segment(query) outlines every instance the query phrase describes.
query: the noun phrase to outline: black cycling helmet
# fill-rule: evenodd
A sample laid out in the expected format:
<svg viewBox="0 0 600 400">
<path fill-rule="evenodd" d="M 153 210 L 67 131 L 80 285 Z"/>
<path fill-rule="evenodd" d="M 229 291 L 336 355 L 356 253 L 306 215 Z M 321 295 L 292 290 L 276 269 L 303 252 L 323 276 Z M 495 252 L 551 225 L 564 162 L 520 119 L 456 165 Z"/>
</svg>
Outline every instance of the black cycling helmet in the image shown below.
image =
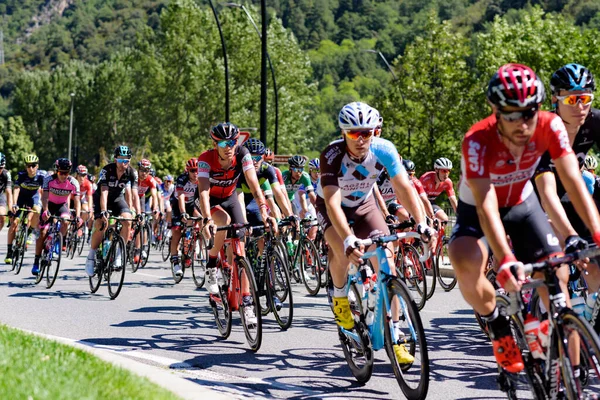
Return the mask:
<svg viewBox="0 0 600 400">
<path fill-rule="evenodd" d="M 520 64 L 505 64 L 499 68 L 490 81 L 488 85 L 487 98 L 490 103 L 500 108 L 510 106 L 522 108 L 529 107 L 537 107 L 545 100 L 545 89 L 542 82 L 532 69 L 527 66 Z"/>
<path fill-rule="evenodd" d="M 258 139 L 254 138 L 250 138 L 244 143 L 244 147 L 248 149 L 251 154 L 260 155 L 264 155 L 266 150 L 266 149 L 263 143 Z"/>
<path fill-rule="evenodd" d="M 217 141 L 226 140 L 230 140 L 237 139 L 240 133 L 239 128 L 235 125 L 228 122 L 224 123 L 221 123 L 211 128 L 210 134 L 213 140 Z"/>
<path fill-rule="evenodd" d="M 595 91 L 595 81 L 592 73 L 585 67 L 579 64 L 571 63 L 562 67 L 553 73 L 550 82 L 550 87 L 553 94 L 558 94 L 560 90 L 565 90 L 569 91 L 582 90 Z"/>
<path fill-rule="evenodd" d="M 410 172 L 415 171 L 416 166 L 415 165 L 412 161 L 407 159 L 403 159 L 402 163 L 407 172 Z"/>
<path fill-rule="evenodd" d="M 292 168 L 304 168 L 306 164 L 306 159 L 302 156 L 298 155 L 294 155 L 288 159 L 288 163 L 291 169 Z"/>
<path fill-rule="evenodd" d="M 132 157 L 132 153 L 129 147 L 124 145 L 120 145 L 122 146 L 117 146 L 114 151 L 114 157 L 127 157 L 131 158 Z"/>
<path fill-rule="evenodd" d="M 65 158 L 60 158 L 55 161 L 54 168 L 57 171 L 66 172 L 70 172 L 72 167 L 72 163 L 69 159 Z"/>
</svg>

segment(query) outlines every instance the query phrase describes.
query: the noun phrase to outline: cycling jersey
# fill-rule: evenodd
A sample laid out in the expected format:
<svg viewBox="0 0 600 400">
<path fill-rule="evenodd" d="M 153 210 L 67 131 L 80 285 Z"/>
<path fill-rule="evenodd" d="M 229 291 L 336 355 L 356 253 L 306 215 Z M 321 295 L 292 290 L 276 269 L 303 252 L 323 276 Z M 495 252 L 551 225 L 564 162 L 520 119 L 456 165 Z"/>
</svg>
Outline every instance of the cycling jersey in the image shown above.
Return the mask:
<svg viewBox="0 0 600 400">
<path fill-rule="evenodd" d="M 285 185 L 283 178 L 283 175 L 280 169 L 274 166 L 273 167 L 275 170 L 278 181 L 280 185 Z"/>
<path fill-rule="evenodd" d="M 424 174 L 420 177 L 420 181 L 429 200 L 433 202 L 445 191 L 449 197 L 456 196 L 453 188 L 453 184 L 450 178 L 446 178 L 443 182 L 436 184 L 436 171 L 431 171 Z"/>
<path fill-rule="evenodd" d="M 82 200 L 83 200 L 87 201 L 87 197 L 88 193 L 92 193 L 93 195 L 93 189 L 92 184 L 86 177 L 80 185 L 80 193 Z"/>
<path fill-rule="evenodd" d="M 347 153 L 345 139 L 337 140 L 329 144 L 320 156 L 321 170 L 321 179 L 316 193 L 323 199 L 323 187 L 330 186 L 335 186 L 340 189 L 342 197 L 342 207 L 356 207 L 362 203 L 371 196 L 373 186 L 384 168 L 388 171 L 388 175 L 392 178 L 399 173 L 406 173 L 395 147 L 390 141 L 376 137 L 371 140 L 369 153 L 359 162 L 352 160 Z"/>
<path fill-rule="evenodd" d="M 382 196 L 386 204 L 396 200 L 396 196 L 389 177 L 386 170 L 383 170 L 379 177 L 377 181 L 377 185 Z"/>
<path fill-rule="evenodd" d="M 198 198 L 197 187 L 199 182 L 193 182 L 190 180 L 189 173 L 185 172 L 178 177 L 176 181 L 175 188 L 175 195 L 171 199 L 172 203 L 178 204 L 178 199 L 181 194 L 184 194 L 186 204 L 192 204 Z M 179 209 L 178 205 L 173 206 L 177 209 Z"/>
<path fill-rule="evenodd" d="M 19 197 L 21 199 L 31 198 L 38 195 L 38 190 L 43 187 L 44 180 L 44 176 L 41 172 L 37 171 L 33 177 L 29 177 L 26 171 L 22 171 L 18 173 L 17 178 L 14 184 L 15 188 L 20 188 Z"/>
<path fill-rule="evenodd" d="M 117 163 L 110 163 L 103 167 L 100 173 L 97 186 L 101 188 L 106 187 L 108 188 L 108 202 L 111 202 L 118 198 L 123 196 L 126 188 L 131 188 L 132 192 L 135 193 L 138 187 L 138 175 L 136 170 L 132 167 L 128 166 L 119 179 L 117 173 Z M 94 201 L 99 200 L 100 191 L 96 191 L 95 196 L 99 198 Z"/>
<path fill-rule="evenodd" d="M 155 189 L 157 188 L 157 184 L 155 180 L 151 175 L 147 175 L 145 179 L 140 181 L 138 185 L 138 195 L 140 199 L 145 196 L 145 198 L 149 198 L 151 195 L 151 189 Z"/>
<path fill-rule="evenodd" d="M 272 166 L 268 164 L 263 162 L 257 172 L 257 176 L 261 189 L 266 197 L 273 197 L 272 184 L 278 184 L 278 181 L 275 170 Z M 242 175 L 239 180 L 237 186 L 238 190 L 244 193 L 244 201 L 247 207 L 254 199 L 254 198 L 250 189 L 248 186 L 244 175 Z"/>
<path fill-rule="evenodd" d="M 48 201 L 57 205 L 62 204 L 67 204 L 71 195 L 75 196 L 79 196 L 80 192 L 80 186 L 78 181 L 74 177 L 70 176 L 63 182 L 59 181 L 58 175 L 54 174 L 53 175 L 49 175 L 44 178 L 43 187 L 43 191 L 48 193 Z"/>
<path fill-rule="evenodd" d="M 414 176 L 409 176 L 411 184 L 414 186 L 417 191 L 417 194 L 420 196 L 425 193 L 426 194 L 424 187 L 420 180 L 413 175 Z"/>
<path fill-rule="evenodd" d="M 307 193 L 314 191 L 314 187 L 312 185 L 310 177 L 307 172 L 302 172 L 302 174 L 296 183 L 292 183 L 292 175 L 290 169 L 282 173 L 285 186 L 288 193 L 289 200 L 293 200 L 294 196 L 297 191 L 303 191 Z"/>
<path fill-rule="evenodd" d="M 581 166 L 587 154 L 594 144 L 600 146 L 600 110 L 596 109 L 591 109 L 584 123 L 580 128 L 576 136 L 572 145 L 573 151 L 577 156 Z M 556 179 L 556 188 L 558 196 L 562 199 L 565 195 L 566 191 L 559 177 L 556 173 L 555 166 L 549 153 L 547 151 L 542 157 L 536 171 L 536 176 L 540 175 L 547 172 L 554 172 Z"/>
<path fill-rule="evenodd" d="M 165 188 L 165 184 L 163 182 L 160 186 L 162 195 L 165 202 L 170 200 L 175 190 L 175 185 L 171 184 L 168 189 Z"/>
<path fill-rule="evenodd" d="M 12 188 L 12 181 L 10 171 L 3 169 L 0 173 L 0 193 L 3 193 L 7 190 L 11 190 Z"/>
<path fill-rule="evenodd" d="M 521 203 L 533 193 L 533 186 L 530 180 L 534 173 L 543 153 L 548 150 L 553 159 L 560 158 L 573 152 L 569 143 L 569 138 L 561 118 L 550 112 L 540 111 L 535 131 L 520 158 L 516 159 L 502 142 L 497 131 L 498 127 L 495 115 L 490 116 L 472 126 L 465 136 L 462 144 L 460 198 L 466 204 L 475 205 L 475 200 L 466 179 L 489 178 L 495 188 L 499 207 L 510 207 Z"/>
<path fill-rule="evenodd" d="M 235 151 L 234 157 L 231 165 L 228 169 L 224 169 L 220 166 L 218 152 L 215 148 L 202 153 L 198 159 L 198 178 L 208 178 L 210 182 L 210 196 L 223 199 L 232 195 L 235 191 L 239 179 L 242 173 L 254 168 L 253 162 L 250 154 L 247 148 L 238 146 Z"/>
</svg>

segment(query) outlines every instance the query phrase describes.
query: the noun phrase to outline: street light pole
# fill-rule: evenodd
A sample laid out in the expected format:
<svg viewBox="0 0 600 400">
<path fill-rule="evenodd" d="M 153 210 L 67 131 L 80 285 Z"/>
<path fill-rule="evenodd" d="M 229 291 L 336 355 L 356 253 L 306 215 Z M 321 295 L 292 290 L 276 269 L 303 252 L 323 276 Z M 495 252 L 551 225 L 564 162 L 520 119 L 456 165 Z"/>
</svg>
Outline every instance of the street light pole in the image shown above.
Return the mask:
<svg viewBox="0 0 600 400">
<path fill-rule="evenodd" d="M 208 0 L 217 24 L 218 29 L 220 37 L 224 62 L 225 76 L 225 122 L 230 122 L 230 103 L 229 80 L 229 71 L 228 66 L 226 46 L 219 18 L 216 10 L 213 4 L 212 0 Z"/>
<path fill-rule="evenodd" d="M 75 93 L 70 93 L 71 99 L 70 120 L 69 134 L 68 155 L 68 159 L 71 160 L 72 140 L 73 121 L 73 117 L 74 101 Z"/>
<path fill-rule="evenodd" d="M 361 51 L 376 54 L 378 54 L 385 64 L 392 75 L 394 80 L 397 81 L 397 77 L 393 70 L 391 66 L 384 55 L 379 51 L 371 49 L 364 49 Z M 408 133 L 408 155 L 410 158 L 411 150 L 411 128 L 409 123 L 407 135 Z M 399 89 L 399 93 L 404 107 L 406 110 L 406 103 L 403 95 L 401 91 Z"/>
<path fill-rule="evenodd" d="M 267 17 L 266 0 L 261 0 L 261 26 L 262 30 L 261 45 L 261 99 L 260 130 L 260 138 L 263 143 L 267 143 L 267 124 L 268 120 L 267 109 L 267 85 L 268 81 L 267 74 Z"/>
</svg>

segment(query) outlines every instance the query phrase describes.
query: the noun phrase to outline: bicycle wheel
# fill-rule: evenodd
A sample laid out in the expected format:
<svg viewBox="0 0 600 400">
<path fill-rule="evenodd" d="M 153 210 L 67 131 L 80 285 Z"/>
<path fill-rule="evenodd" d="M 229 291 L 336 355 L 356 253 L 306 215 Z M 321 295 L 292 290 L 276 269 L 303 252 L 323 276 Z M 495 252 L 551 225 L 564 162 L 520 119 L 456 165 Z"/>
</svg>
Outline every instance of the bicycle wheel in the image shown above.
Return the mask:
<svg viewBox="0 0 600 400">
<path fill-rule="evenodd" d="M 192 277 L 197 288 L 202 288 L 205 283 L 206 268 L 206 264 L 208 260 L 208 256 L 209 250 L 208 250 L 206 241 L 202 238 L 198 238 L 197 242 L 199 246 L 199 251 L 196 260 L 193 262 L 191 267 Z"/>
<path fill-rule="evenodd" d="M 249 285 L 249 293 L 251 300 L 251 304 L 242 304 L 239 309 L 242 323 L 244 330 L 247 342 L 251 350 L 255 352 L 259 350 L 262 342 L 262 316 L 260 312 L 260 308 L 259 301 L 256 289 L 256 284 L 252 270 L 248 261 L 245 257 L 238 257 L 236 260 L 237 267 L 239 272 L 240 286 L 243 281 L 247 277 Z M 247 317 L 246 311 L 249 307 L 250 311 L 249 314 L 253 313 L 257 323 L 250 322 Z"/>
<path fill-rule="evenodd" d="M 384 326 L 385 349 L 391 362 L 395 377 L 404 395 L 410 400 L 418 400 L 425 399 L 427 395 L 430 377 L 430 368 L 425 333 L 417 307 L 405 283 L 394 277 L 389 281 L 387 286 L 390 304 L 381 310 L 381 317 L 387 322 L 387 312 L 395 302 L 399 302 L 399 324 L 395 331 L 397 339 L 395 343 L 392 329 L 395 329 L 391 320 Z M 394 350 L 394 345 L 404 346 L 407 351 L 415 358 L 411 364 L 399 364 Z"/>
<path fill-rule="evenodd" d="M 457 283 L 457 279 L 451 264 L 450 259 L 448 253 L 448 238 L 444 237 L 443 240 L 442 246 L 439 248 L 435 258 L 435 266 L 437 279 L 441 287 L 447 292 L 451 290 L 455 287 Z"/>
<path fill-rule="evenodd" d="M 569 309 L 563 309 L 557 319 L 558 323 L 557 326 L 562 328 L 566 338 L 571 342 L 572 335 L 578 334 L 580 339 L 580 347 L 579 351 L 580 355 L 579 378 L 574 378 L 575 369 L 567 351 L 563 351 L 561 359 L 561 368 L 563 380 L 563 384 L 568 398 L 579 399 L 593 399 L 600 391 L 600 340 L 587 320 L 579 316 L 573 311 Z"/>
<path fill-rule="evenodd" d="M 35 277 L 35 284 L 39 284 L 42 281 L 46 268 L 48 256 L 48 252 L 44 249 L 40 258 L 39 265 L 39 271 L 37 275 Z"/>
<path fill-rule="evenodd" d="M 432 297 L 435 291 L 436 286 L 437 282 L 436 276 L 437 272 L 435 265 L 435 258 L 432 253 L 429 259 L 424 262 L 423 264 L 425 276 L 426 282 L 427 280 L 426 287 L 427 291 L 426 298 L 428 301 Z M 420 240 L 418 250 L 420 254 L 424 254 L 424 249 L 423 244 Z"/>
<path fill-rule="evenodd" d="M 142 231 L 143 233 L 142 238 L 143 238 L 141 248 L 141 268 L 145 267 L 148 261 L 150 253 L 151 247 L 152 234 L 149 223 L 145 223 Z"/>
<path fill-rule="evenodd" d="M 404 244 L 403 252 L 404 256 L 402 260 L 403 264 L 404 280 L 407 286 L 410 290 L 416 305 L 417 305 L 419 310 L 423 309 L 427 299 L 427 281 L 425 276 L 423 264 L 420 260 L 420 254 L 415 247 L 409 244 Z"/>
<path fill-rule="evenodd" d="M 122 237 L 118 236 L 114 238 L 110 247 L 106 267 L 108 270 L 108 277 L 107 282 L 109 295 L 111 299 L 115 299 L 119 294 L 122 288 L 125 274 L 126 256 L 126 250 L 124 241 Z"/>
<path fill-rule="evenodd" d="M 217 328 L 222 338 L 224 339 L 228 338 L 231 332 L 232 320 L 232 311 L 230 306 L 228 297 L 229 287 L 229 282 L 227 282 L 223 285 L 219 285 L 219 294 L 217 295 L 209 294 L 209 303 L 213 311 Z"/>
<path fill-rule="evenodd" d="M 17 237 L 16 246 L 13 247 L 13 261 L 15 273 L 17 275 L 20 273 L 24 259 L 24 255 L 26 251 L 26 241 L 29 234 L 29 228 L 25 225 L 23 225 L 23 229 L 21 229 L 19 234 Z"/>
<path fill-rule="evenodd" d="M 141 249 L 144 238 L 143 233 L 143 229 L 136 230 L 131 240 L 127 245 L 127 258 L 131 264 L 132 272 L 134 273 L 138 270 L 142 263 Z M 139 239 L 140 245 L 136 245 Z"/>
<path fill-rule="evenodd" d="M 302 281 L 310 296 L 316 296 L 320 290 L 321 284 L 321 269 L 319 252 L 313 242 L 310 239 L 306 238 L 300 243 L 301 250 L 300 270 Z"/>
<path fill-rule="evenodd" d="M 84 227 L 82 227 L 77 231 L 82 233 L 81 234 L 81 235 L 77 237 L 77 256 L 81 256 L 86 240 L 86 231 Z"/>
<path fill-rule="evenodd" d="M 48 289 L 52 287 L 55 282 L 58 275 L 61 260 L 62 246 L 62 235 L 60 232 L 56 232 L 54 235 L 53 241 L 50 249 L 51 253 L 48 258 L 48 262 L 46 266 L 46 286 Z"/>
<path fill-rule="evenodd" d="M 269 256 L 267 268 L 268 277 L 267 284 L 267 301 L 271 303 L 271 308 L 277 322 L 282 330 L 287 330 L 291 325 L 293 317 L 293 298 L 289 274 L 285 267 L 285 263 L 278 252 L 275 251 Z"/>
<path fill-rule="evenodd" d="M 169 259 L 170 255 L 171 240 L 172 240 L 171 236 L 165 236 L 161 244 L 161 252 L 162 260 L 165 262 Z"/>
<path fill-rule="evenodd" d="M 100 286 L 104 272 L 104 260 L 102 256 L 102 249 L 98 249 L 96 252 L 94 272 L 93 276 L 89 277 L 89 282 L 91 293 L 96 293 Z M 104 238 L 103 241 L 104 243 Z"/>
<path fill-rule="evenodd" d="M 368 329 L 364 322 L 365 318 L 363 311 L 361 292 L 356 283 L 351 283 L 349 293 L 349 299 L 354 298 L 350 303 L 350 307 L 355 321 L 355 326 L 353 330 L 346 334 L 338 326 L 338 332 L 339 338 L 345 359 L 350 369 L 352 374 L 358 382 L 365 383 L 370 380 L 373 371 L 374 353 Z"/>
</svg>

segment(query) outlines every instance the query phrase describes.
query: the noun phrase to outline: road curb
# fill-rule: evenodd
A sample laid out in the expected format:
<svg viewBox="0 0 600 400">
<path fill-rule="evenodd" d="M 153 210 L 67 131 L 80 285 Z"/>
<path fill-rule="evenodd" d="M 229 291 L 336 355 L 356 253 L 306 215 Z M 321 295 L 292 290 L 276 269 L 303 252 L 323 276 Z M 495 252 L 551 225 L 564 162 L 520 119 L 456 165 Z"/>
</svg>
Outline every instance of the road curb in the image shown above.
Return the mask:
<svg viewBox="0 0 600 400">
<path fill-rule="evenodd" d="M 120 355 L 114 351 L 98 348 L 94 344 L 67 338 L 50 335 L 18 328 L 13 328 L 28 333 L 77 348 L 92 354 L 101 359 L 119 367 L 126 369 L 135 374 L 146 378 L 160 386 L 182 398 L 191 400 L 202 398 L 207 398 L 219 400 L 229 400 L 233 398 L 231 394 L 225 395 L 217 391 L 208 388 L 181 377 L 173 370 L 159 367 L 140 362 L 124 356 Z"/>
</svg>

